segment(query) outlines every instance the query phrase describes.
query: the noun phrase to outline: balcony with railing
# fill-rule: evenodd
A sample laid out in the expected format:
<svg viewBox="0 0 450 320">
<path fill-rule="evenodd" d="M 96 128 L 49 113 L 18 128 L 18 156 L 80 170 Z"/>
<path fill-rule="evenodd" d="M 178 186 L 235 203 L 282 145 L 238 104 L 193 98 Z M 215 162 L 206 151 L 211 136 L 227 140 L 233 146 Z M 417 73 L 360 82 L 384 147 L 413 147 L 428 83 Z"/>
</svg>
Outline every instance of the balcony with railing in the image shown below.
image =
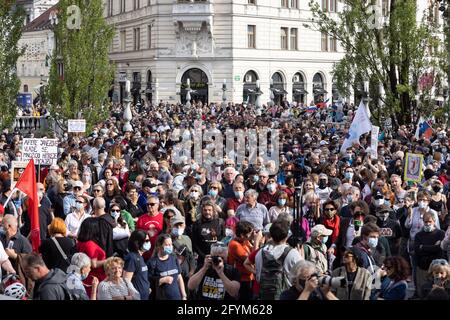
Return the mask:
<svg viewBox="0 0 450 320">
<path fill-rule="evenodd" d="M 199 31 L 204 23 L 206 25 L 210 32 L 213 24 L 214 8 L 214 0 L 174 0 L 173 8 L 172 12 L 175 25 L 181 24 L 186 31 Z"/>
<path fill-rule="evenodd" d="M 42 133 L 49 129 L 49 116 L 48 115 L 44 116 L 16 116 L 13 129 L 20 132 L 25 133 L 35 133 L 40 132 Z"/>
</svg>

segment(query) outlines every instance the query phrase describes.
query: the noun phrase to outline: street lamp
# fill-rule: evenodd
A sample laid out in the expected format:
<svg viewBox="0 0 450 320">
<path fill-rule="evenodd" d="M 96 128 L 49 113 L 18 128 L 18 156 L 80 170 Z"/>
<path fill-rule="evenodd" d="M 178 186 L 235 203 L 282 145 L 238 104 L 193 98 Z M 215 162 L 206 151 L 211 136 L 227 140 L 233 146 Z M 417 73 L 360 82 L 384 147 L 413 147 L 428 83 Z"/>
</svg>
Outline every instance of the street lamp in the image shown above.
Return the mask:
<svg viewBox="0 0 450 320">
<path fill-rule="evenodd" d="M 437 0 L 437 1 L 440 5 L 439 7 L 439 11 L 441 11 L 444 19 L 446 19 L 447 27 L 446 33 L 445 35 L 447 39 L 447 50 L 446 50 L 448 55 L 447 60 L 447 79 L 448 83 L 447 90 L 447 97 L 450 97 L 450 0 Z M 447 113 L 447 116 L 450 111 L 450 104 L 446 101 L 445 100 L 447 110 L 446 115 Z M 447 126 L 450 126 L 450 117 L 447 117 Z"/>
</svg>

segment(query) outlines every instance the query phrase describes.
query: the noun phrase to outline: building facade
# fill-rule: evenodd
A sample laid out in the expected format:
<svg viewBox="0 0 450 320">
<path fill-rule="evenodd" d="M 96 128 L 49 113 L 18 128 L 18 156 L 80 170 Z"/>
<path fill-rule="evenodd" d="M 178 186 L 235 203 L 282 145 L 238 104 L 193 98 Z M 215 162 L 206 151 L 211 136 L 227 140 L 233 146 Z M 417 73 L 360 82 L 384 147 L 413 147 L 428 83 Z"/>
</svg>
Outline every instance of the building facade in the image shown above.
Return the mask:
<svg viewBox="0 0 450 320">
<path fill-rule="evenodd" d="M 25 49 L 24 54 L 17 60 L 17 74 L 21 82 L 20 92 L 25 93 L 32 93 L 34 98 L 37 96 L 42 85 L 46 83 L 48 80 L 50 70 L 51 58 L 54 48 L 54 34 L 52 30 L 50 17 L 52 12 L 56 13 L 56 5 L 59 0 L 20 0 L 16 3 L 23 6 L 26 11 L 26 18 L 25 25 L 21 39 L 19 41 L 19 46 Z"/>
<path fill-rule="evenodd" d="M 104 0 L 106 21 L 115 26 L 116 33 L 111 50 L 111 60 L 117 64 L 117 77 L 115 85 L 115 99 L 120 100 L 123 96 L 125 79 L 131 79 L 135 100 L 140 97 L 155 101 L 185 102 L 187 78 L 190 82 L 192 99 L 207 102 L 220 102 L 222 98 L 222 86 L 226 82 L 228 101 L 240 102 L 244 101 L 255 102 L 258 84 L 262 93 L 261 100 L 264 104 L 270 100 L 270 85 L 274 87 L 275 101 L 295 101 L 307 103 L 337 96 L 331 73 L 334 63 L 341 59 L 343 55 L 336 40 L 304 26 L 311 18 L 308 1 L 290 0 Z M 323 4 L 332 14 L 338 10 L 338 0 L 322 0 Z"/>
</svg>

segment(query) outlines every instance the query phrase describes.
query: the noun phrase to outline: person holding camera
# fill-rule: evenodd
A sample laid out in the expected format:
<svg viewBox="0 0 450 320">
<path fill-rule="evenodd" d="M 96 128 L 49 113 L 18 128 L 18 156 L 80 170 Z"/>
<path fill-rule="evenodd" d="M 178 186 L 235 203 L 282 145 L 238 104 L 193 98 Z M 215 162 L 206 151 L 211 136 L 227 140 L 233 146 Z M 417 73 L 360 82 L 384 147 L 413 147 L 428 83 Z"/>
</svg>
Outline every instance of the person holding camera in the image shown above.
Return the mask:
<svg viewBox="0 0 450 320">
<path fill-rule="evenodd" d="M 205 256 L 205 260 L 203 265 L 198 272 L 193 275 L 188 282 L 188 287 L 189 291 L 195 291 L 195 300 L 237 300 L 240 288 L 240 274 L 237 269 L 226 263 L 226 260 L 228 256 L 228 248 L 224 243 L 218 242 L 211 246 L 211 254 Z"/>
<path fill-rule="evenodd" d="M 291 281 L 293 285 L 288 289 L 282 292 L 280 296 L 280 300 L 339 300 L 330 290 L 330 286 L 326 284 L 320 285 L 318 283 L 323 283 L 322 279 L 317 273 L 316 266 L 312 262 L 305 260 L 301 260 L 295 264 L 291 271 Z"/>
</svg>

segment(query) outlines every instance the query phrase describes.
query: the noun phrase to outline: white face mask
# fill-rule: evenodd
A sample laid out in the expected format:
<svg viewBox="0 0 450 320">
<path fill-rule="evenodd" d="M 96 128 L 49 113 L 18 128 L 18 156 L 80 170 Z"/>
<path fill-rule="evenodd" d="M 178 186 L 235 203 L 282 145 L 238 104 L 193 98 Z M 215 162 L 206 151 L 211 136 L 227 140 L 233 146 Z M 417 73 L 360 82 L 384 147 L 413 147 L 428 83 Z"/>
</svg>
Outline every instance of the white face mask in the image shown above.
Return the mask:
<svg viewBox="0 0 450 320">
<path fill-rule="evenodd" d="M 226 227 L 225 232 L 226 237 L 233 237 L 234 235 L 234 233 L 232 229 L 228 228 L 227 229 Z"/>
<path fill-rule="evenodd" d="M 383 199 L 377 199 L 376 201 L 375 199 L 375 204 L 376 206 L 380 206 L 383 205 L 385 200 Z"/>
<path fill-rule="evenodd" d="M 428 207 L 428 203 L 425 201 L 422 201 L 418 202 L 418 205 L 420 209 L 426 209 Z"/>
</svg>

